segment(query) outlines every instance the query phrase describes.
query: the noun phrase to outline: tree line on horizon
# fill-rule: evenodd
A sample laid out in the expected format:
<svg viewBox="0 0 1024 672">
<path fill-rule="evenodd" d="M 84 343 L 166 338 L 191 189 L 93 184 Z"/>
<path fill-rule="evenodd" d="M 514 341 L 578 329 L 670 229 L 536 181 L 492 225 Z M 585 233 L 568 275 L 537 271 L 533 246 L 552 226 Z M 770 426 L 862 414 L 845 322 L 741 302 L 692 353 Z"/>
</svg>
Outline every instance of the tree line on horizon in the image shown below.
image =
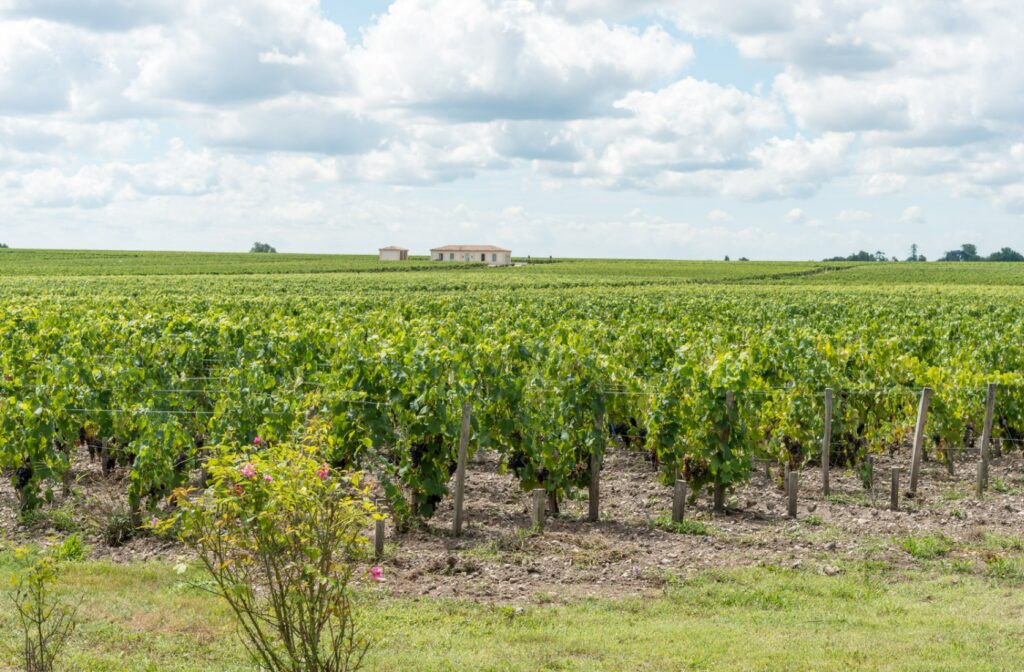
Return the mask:
<svg viewBox="0 0 1024 672">
<path fill-rule="evenodd" d="M 952 262 L 1024 262 L 1024 255 L 1009 247 L 1005 247 L 986 256 L 979 255 L 976 244 L 964 243 L 960 249 L 948 251 L 937 261 Z M 878 251 L 872 253 L 862 250 L 848 256 L 838 256 L 825 259 L 824 261 L 883 262 L 898 262 L 901 260 L 894 256 L 890 257 L 884 252 Z M 925 262 L 929 260 L 918 252 L 918 247 L 915 243 L 911 248 L 911 254 L 903 261 L 910 262 Z"/>
</svg>

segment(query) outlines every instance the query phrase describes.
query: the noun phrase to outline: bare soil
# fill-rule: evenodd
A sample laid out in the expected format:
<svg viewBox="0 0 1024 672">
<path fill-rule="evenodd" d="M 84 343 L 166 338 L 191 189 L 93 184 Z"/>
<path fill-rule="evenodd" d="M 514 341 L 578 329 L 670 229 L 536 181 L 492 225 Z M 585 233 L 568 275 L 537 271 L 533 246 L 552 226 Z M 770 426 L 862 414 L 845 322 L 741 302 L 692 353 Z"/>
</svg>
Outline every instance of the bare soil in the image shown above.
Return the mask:
<svg viewBox="0 0 1024 672">
<path fill-rule="evenodd" d="M 909 535 L 942 534 L 958 543 L 954 557 L 980 555 L 979 541 L 987 534 L 1024 538 L 1024 458 L 1018 453 L 993 458 L 990 468 L 990 489 L 980 501 L 973 495 L 977 450 L 962 451 L 951 478 L 944 463 L 924 462 L 916 498 L 903 497 L 909 481 L 909 451 L 894 458 L 876 457 L 873 492 L 866 490 L 855 472 L 836 469 L 831 470 L 831 496 L 822 497 L 819 469 L 808 469 L 800 475 L 798 519 L 787 518 L 785 496 L 775 466 L 770 480 L 763 465 L 758 467 L 750 483 L 730 495 L 727 514 L 712 514 L 710 497 L 702 495 L 695 506 L 687 506 L 686 519 L 704 525 L 688 534 L 663 529 L 671 511 L 672 488 L 659 483 L 655 469 L 638 453 L 615 448 L 609 451 L 601 473 L 600 522 L 587 522 L 587 494 L 561 502 L 561 515 L 547 518 L 542 534 L 530 531 L 530 496 L 520 490 L 511 475 L 499 473 L 497 455 L 482 452 L 468 464 L 464 531 L 458 539 L 452 535 L 452 500 L 447 498 L 427 525 L 398 536 L 390 526 L 383 565 L 387 589 L 396 595 L 445 597 L 512 604 L 656 593 L 671 581 L 710 569 L 774 564 L 832 574 L 847 571 L 852 562 L 871 560 L 909 568 L 917 563 L 898 542 Z M 0 533 L 12 543 L 53 543 L 77 528 L 91 546 L 91 557 L 121 562 L 185 557 L 183 547 L 142 533 L 116 549 L 103 543 L 102 526 L 114 503 L 122 501 L 125 485 L 118 476 L 104 478 L 97 465 L 79 457 L 75 464 L 76 478 L 70 496 L 59 494 L 31 521 L 20 520 L 10 483 L 0 484 Z M 891 466 L 902 466 L 900 511 L 889 511 Z"/>
</svg>

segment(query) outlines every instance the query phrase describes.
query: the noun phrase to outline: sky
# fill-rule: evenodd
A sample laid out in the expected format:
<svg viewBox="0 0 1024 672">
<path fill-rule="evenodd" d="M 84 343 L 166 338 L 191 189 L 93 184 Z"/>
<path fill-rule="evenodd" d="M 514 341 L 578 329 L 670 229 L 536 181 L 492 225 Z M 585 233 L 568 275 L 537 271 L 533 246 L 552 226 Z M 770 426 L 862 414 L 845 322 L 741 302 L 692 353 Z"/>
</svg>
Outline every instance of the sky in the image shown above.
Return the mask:
<svg viewBox="0 0 1024 672">
<path fill-rule="evenodd" d="M 913 243 L 931 259 L 970 241 L 983 251 L 1024 246 L 1024 7 L 1018 0 L 732 0 L 728 3 L 626 0 L 0 0 L 0 241 L 13 247 L 243 251 L 258 239 L 284 252 L 372 253 L 384 245 L 403 245 L 416 254 L 449 243 L 500 244 L 518 255 L 698 259 L 817 259 L 866 249 L 906 258 Z"/>
</svg>

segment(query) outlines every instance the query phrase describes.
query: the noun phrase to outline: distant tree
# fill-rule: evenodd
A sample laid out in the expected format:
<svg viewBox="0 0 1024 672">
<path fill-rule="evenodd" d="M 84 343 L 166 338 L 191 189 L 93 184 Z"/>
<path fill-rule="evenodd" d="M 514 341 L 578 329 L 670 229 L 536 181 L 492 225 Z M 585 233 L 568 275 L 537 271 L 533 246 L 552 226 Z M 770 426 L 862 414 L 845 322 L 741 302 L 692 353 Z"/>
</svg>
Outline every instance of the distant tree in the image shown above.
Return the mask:
<svg viewBox="0 0 1024 672">
<path fill-rule="evenodd" d="M 967 262 L 980 261 L 983 259 L 978 255 L 976 245 L 972 244 L 963 244 L 960 250 L 955 250 L 949 251 L 942 257 L 941 261 L 962 262 Z"/>
<path fill-rule="evenodd" d="M 873 254 L 863 250 L 845 257 L 839 256 L 826 259 L 824 261 L 841 261 L 864 262 L 887 261 L 886 255 L 882 252 L 877 252 L 874 254 Z"/>
<path fill-rule="evenodd" d="M 1 243 L 0 244 L 0 249 L 9 249 L 9 247 L 7 244 Z"/>
<path fill-rule="evenodd" d="M 724 257 L 724 261 L 730 261 L 730 257 L 731 256 L 727 255 Z"/>
<path fill-rule="evenodd" d="M 911 254 L 906 261 L 911 262 L 916 262 L 921 260 L 918 254 L 918 246 L 916 243 L 911 245 Z"/>
<path fill-rule="evenodd" d="M 1003 247 L 1002 249 L 989 255 L 987 258 L 988 261 L 1015 262 L 1024 262 L 1024 255 L 1008 247 Z"/>
<path fill-rule="evenodd" d="M 275 248 L 268 244 L 260 242 L 255 242 L 250 250 L 250 253 L 275 253 L 277 252 Z"/>
<path fill-rule="evenodd" d="M 745 262 L 749 261 L 749 259 L 743 256 L 741 256 L 738 261 Z"/>
</svg>

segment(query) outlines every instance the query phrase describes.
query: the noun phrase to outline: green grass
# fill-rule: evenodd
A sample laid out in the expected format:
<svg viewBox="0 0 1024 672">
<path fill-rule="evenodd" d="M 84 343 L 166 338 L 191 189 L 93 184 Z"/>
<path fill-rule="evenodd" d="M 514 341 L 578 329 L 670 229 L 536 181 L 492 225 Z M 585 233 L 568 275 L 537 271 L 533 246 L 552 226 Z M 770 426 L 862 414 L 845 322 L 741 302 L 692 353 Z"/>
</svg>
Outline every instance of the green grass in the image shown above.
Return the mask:
<svg viewBox="0 0 1024 672">
<path fill-rule="evenodd" d="M 565 605 L 537 604 L 520 607 L 431 599 L 400 599 L 363 592 L 358 601 L 363 630 L 376 641 L 365 666 L 368 671 L 485 670 L 889 670 L 1017 670 L 1024 653 L 1024 641 L 1019 637 L 1024 594 L 999 587 L 985 578 L 920 572 L 901 577 L 880 564 L 867 573 L 851 568 L 834 577 L 770 567 L 707 573 L 691 579 L 671 581 L 660 596 L 619 600 L 592 599 Z M 72 643 L 63 669 L 144 671 L 250 670 L 226 609 L 218 600 L 186 583 L 169 565 L 150 563 L 123 565 L 87 561 L 67 566 L 64 582 L 81 603 L 82 623 Z M 0 639 L 11 643 L 13 621 L 9 611 L 0 609 Z M 10 554 L 0 554 L 0 583 L 6 583 L 16 564 Z M 190 572 L 185 578 L 196 581 L 202 576 Z M 552 600 L 546 592 L 536 602 Z"/>
<path fill-rule="evenodd" d="M 700 536 L 711 536 L 715 533 L 713 527 L 702 521 L 693 519 L 686 518 L 679 522 L 674 522 L 670 515 L 666 514 L 658 517 L 653 521 L 652 526 L 661 530 L 677 534 Z"/>
<path fill-rule="evenodd" d="M 1000 263 L 970 264 L 933 263 L 923 264 L 896 264 L 817 262 L 746 262 L 600 259 L 549 259 L 545 258 L 531 259 L 530 267 L 516 270 L 518 275 L 541 282 L 553 278 L 561 281 L 607 279 L 616 282 L 628 280 L 644 282 L 721 283 L 765 282 L 801 285 L 836 285 L 868 287 L 889 287 L 894 285 L 965 286 L 1024 286 L 1024 264 Z M 405 262 L 380 262 L 374 250 L 366 250 L 367 254 L 273 254 L 143 251 L 0 249 L 0 276 L 86 277 L 91 276 L 306 274 L 341 273 L 371 273 L 385 271 L 453 271 L 457 274 L 485 270 L 480 266 L 431 262 L 426 256 L 414 256 Z M 526 256 L 517 256 L 516 261 L 526 261 Z"/>
<path fill-rule="evenodd" d="M 964 492 L 956 487 L 955 486 L 944 489 L 942 496 L 945 501 L 956 501 L 963 500 L 966 496 Z"/>
<path fill-rule="evenodd" d="M 1024 551 L 1024 540 L 1019 537 L 1010 535 L 1005 535 L 997 533 L 986 532 L 982 535 L 979 545 L 983 548 L 995 551 Z"/>
<path fill-rule="evenodd" d="M 990 483 L 990 488 L 994 493 L 1001 494 L 1019 494 L 1019 490 L 1014 488 L 1001 479 L 993 478 Z"/>
<path fill-rule="evenodd" d="M 846 492 L 835 492 L 827 496 L 825 499 L 831 503 L 852 506 L 867 506 L 871 504 L 871 500 L 869 494 L 865 492 L 860 491 L 852 493 Z"/>
<path fill-rule="evenodd" d="M 921 560 L 932 560 L 946 556 L 954 548 L 954 541 L 941 534 L 925 534 L 923 535 L 909 535 L 900 540 L 900 544 L 913 558 Z"/>
<path fill-rule="evenodd" d="M 986 558 L 984 571 L 985 575 L 1000 582 L 1018 585 L 1024 583 L 1024 559 L 1017 557 L 1008 557 L 1000 555 L 997 555 Z"/>
<path fill-rule="evenodd" d="M 380 262 L 376 254 L 273 254 L 77 250 L 0 250 L 0 276 L 100 276 L 213 274 L 218 275 L 352 273 L 391 271 L 469 271 L 486 269 L 473 264 L 433 263 L 425 256 L 415 256 L 405 262 Z M 687 281 L 731 281 L 747 279 L 768 280 L 810 276 L 853 267 L 848 264 L 824 264 L 812 262 L 766 262 L 728 263 L 708 261 L 636 260 L 580 260 L 558 259 L 550 262 L 545 258 L 533 262 L 525 274 L 539 276 L 625 277 L 637 279 L 669 279 Z"/>
<path fill-rule="evenodd" d="M 182 252 L 71 250 L 13 250 L 0 250 L 0 275 L 15 276 L 94 276 L 203 274 L 306 273 L 386 271 L 400 271 L 428 268 L 441 268 L 441 264 L 430 265 L 430 261 L 425 257 L 416 258 L 404 263 L 380 262 L 376 255 L 270 254 Z M 447 268 L 463 267 L 460 263 Z"/>
</svg>

